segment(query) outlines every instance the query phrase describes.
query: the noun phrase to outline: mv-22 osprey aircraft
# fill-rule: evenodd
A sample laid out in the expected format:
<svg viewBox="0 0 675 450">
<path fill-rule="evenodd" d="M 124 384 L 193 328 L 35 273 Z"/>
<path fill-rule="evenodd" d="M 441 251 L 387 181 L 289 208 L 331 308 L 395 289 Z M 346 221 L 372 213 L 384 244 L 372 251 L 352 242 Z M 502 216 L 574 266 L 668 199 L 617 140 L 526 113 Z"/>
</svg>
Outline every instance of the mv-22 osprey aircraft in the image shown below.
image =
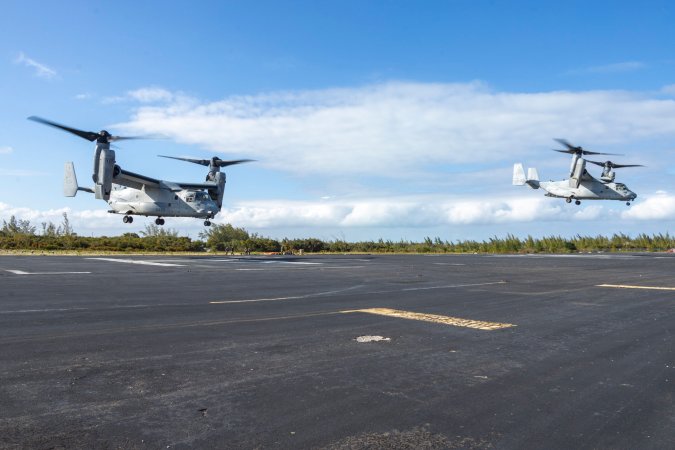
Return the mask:
<svg viewBox="0 0 675 450">
<path fill-rule="evenodd" d="M 579 146 L 574 146 L 563 139 L 554 139 L 567 148 L 563 150 L 554 150 L 563 153 L 572 154 L 572 159 L 569 178 L 561 181 L 551 181 L 547 182 L 539 181 L 539 177 L 535 168 L 529 168 L 526 178 L 523 165 L 519 163 L 514 164 L 513 179 L 513 185 L 527 185 L 534 189 L 541 188 L 546 191 L 545 195 L 551 197 L 564 198 L 568 204 L 574 201 L 576 205 L 580 205 L 581 200 L 614 200 L 625 201 L 628 206 L 638 195 L 628 189 L 624 183 L 614 183 L 615 175 L 613 169 L 629 167 L 642 167 L 642 165 L 628 165 L 616 164 L 611 161 L 600 162 L 584 159 L 583 155 L 617 155 L 612 153 L 603 153 L 588 151 Z M 586 169 L 586 162 L 603 167 L 603 171 L 599 179 L 590 175 Z"/>
<path fill-rule="evenodd" d="M 223 167 L 253 161 L 246 159 L 226 161 L 216 157 L 202 160 L 167 156 L 160 156 L 194 163 L 210 167 L 204 183 L 164 181 L 124 170 L 116 164 L 115 153 L 110 147 L 111 142 L 123 140 L 145 138 L 141 136 L 114 136 L 104 130 L 97 132 L 83 131 L 53 122 L 39 117 L 32 116 L 28 119 L 66 131 L 92 142 L 96 142 L 92 177 L 94 182 L 93 188 L 78 186 L 73 162 L 65 162 L 64 189 L 64 196 L 74 197 L 78 191 L 93 193 L 97 199 L 105 200 L 111 207 L 110 213 L 124 214 L 123 223 L 133 223 L 133 215 L 156 216 L 155 224 L 164 225 L 165 221 L 163 217 L 186 217 L 203 218 L 205 227 L 211 225 L 210 220 L 221 210 L 226 179 L 225 174 L 219 171 Z"/>
</svg>

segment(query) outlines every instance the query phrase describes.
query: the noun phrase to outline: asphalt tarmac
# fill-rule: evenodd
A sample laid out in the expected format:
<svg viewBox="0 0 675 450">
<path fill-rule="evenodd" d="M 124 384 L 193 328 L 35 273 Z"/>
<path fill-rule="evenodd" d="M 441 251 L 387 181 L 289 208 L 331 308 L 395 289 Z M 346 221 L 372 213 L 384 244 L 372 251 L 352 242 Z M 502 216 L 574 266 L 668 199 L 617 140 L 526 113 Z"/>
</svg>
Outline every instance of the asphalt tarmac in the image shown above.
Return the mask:
<svg viewBox="0 0 675 450">
<path fill-rule="evenodd" d="M 424 256 L 168 257 L 116 256 L 104 257 L 0 256 L 0 448 L 318 448 L 335 449 L 386 448 L 487 448 L 516 449 L 595 448 L 658 449 L 675 447 L 675 258 L 665 254 L 610 255 L 598 254 L 566 256 L 501 256 L 479 255 Z"/>
</svg>

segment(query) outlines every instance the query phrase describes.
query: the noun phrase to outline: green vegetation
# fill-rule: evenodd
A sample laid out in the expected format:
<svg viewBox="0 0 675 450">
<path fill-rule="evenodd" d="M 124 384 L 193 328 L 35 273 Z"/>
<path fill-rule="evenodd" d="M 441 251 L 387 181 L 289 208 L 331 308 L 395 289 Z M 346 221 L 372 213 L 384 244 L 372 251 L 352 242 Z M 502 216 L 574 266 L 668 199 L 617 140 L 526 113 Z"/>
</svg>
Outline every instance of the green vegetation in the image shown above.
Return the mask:
<svg viewBox="0 0 675 450">
<path fill-rule="evenodd" d="M 178 231 L 150 224 L 140 234 L 126 233 L 119 236 L 81 237 L 74 232 L 65 212 L 61 224 L 42 223 L 38 233 L 38 227 L 33 225 L 27 220 L 19 220 L 12 216 L 8 222 L 4 220 L 0 229 L 0 250 L 22 251 L 133 252 L 196 252 L 215 251 L 237 253 L 351 253 L 560 253 L 593 252 L 645 252 L 664 251 L 675 248 L 675 238 L 666 233 L 650 236 L 643 234 L 633 237 L 622 234 L 615 234 L 611 237 L 599 236 L 577 236 L 570 238 L 555 236 L 540 238 L 529 237 L 522 239 L 511 235 L 501 238 L 495 236 L 486 241 L 461 240 L 453 242 L 427 237 L 421 242 L 384 240 L 351 242 L 341 239 L 326 241 L 317 238 L 287 239 L 278 240 L 262 236 L 228 224 L 223 225 L 215 224 L 199 234 L 200 240 L 194 240 L 186 236 L 179 236 Z"/>
</svg>

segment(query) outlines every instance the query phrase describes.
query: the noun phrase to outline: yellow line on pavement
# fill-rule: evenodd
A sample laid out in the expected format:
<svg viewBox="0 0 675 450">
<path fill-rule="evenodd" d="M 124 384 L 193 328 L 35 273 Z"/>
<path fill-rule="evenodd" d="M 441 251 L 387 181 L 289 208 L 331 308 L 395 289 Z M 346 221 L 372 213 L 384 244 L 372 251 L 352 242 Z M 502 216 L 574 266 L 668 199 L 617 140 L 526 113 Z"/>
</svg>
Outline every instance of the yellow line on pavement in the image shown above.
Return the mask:
<svg viewBox="0 0 675 450">
<path fill-rule="evenodd" d="M 658 290 L 675 291 L 675 287 L 667 287 L 649 286 L 627 285 L 602 284 L 595 286 L 599 287 L 609 287 L 613 288 L 632 289 Z"/>
<path fill-rule="evenodd" d="M 422 321 L 437 323 L 461 327 L 484 330 L 495 330 L 504 328 L 515 327 L 515 324 L 480 321 L 440 315 L 404 311 L 386 308 L 370 308 L 364 309 L 340 311 L 343 313 L 366 313 Z"/>
</svg>

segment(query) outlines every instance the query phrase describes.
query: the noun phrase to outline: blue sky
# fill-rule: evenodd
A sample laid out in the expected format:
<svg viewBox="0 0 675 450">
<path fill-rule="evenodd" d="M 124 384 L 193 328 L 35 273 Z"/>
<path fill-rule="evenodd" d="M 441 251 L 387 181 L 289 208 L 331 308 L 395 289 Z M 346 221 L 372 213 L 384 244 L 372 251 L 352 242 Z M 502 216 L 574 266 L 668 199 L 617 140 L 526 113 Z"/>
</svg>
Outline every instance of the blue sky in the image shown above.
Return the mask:
<svg viewBox="0 0 675 450">
<path fill-rule="evenodd" d="M 90 176 L 93 147 L 87 141 L 26 120 L 32 114 L 87 130 L 107 129 L 119 133 L 161 133 L 170 140 L 121 142 L 116 157 L 122 168 L 174 181 L 202 180 L 204 168 L 159 158 L 155 155 L 257 159 L 254 163 L 229 168 L 224 210 L 216 219 L 276 238 L 309 236 L 351 239 L 484 239 L 511 233 L 522 236 L 669 232 L 675 216 L 675 59 L 673 55 L 675 7 L 669 2 L 561 2 L 560 6 L 542 2 L 494 1 L 186 2 L 68 1 L 60 2 L 4 1 L 0 32 L 0 220 L 14 215 L 37 224 L 47 221 L 58 223 L 66 211 L 80 235 L 111 235 L 142 230 L 151 218 L 124 225 L 120 216 L 108 214 L 106 204 L 82 193 L 74 198 L 61 197 L 63 162 L 74 161 L 82 185 Z M 542 196 L 542 192 L 510 186 L 513 162 L 537 167 L 542 179 L 562 179 L 570 165 L 565 155 L 550 152 L 559 136 L 593 150 L 627 154 L 617 162 L 645 164 L 649 167 L 620 171 L 617 176 L 639 195 L 631 208 L 619 202 L 586 202 L 579 207 Z M 167 226 L 194 237 L 202 227 L 200 220 L 167 219 Z"/>
</svg>

